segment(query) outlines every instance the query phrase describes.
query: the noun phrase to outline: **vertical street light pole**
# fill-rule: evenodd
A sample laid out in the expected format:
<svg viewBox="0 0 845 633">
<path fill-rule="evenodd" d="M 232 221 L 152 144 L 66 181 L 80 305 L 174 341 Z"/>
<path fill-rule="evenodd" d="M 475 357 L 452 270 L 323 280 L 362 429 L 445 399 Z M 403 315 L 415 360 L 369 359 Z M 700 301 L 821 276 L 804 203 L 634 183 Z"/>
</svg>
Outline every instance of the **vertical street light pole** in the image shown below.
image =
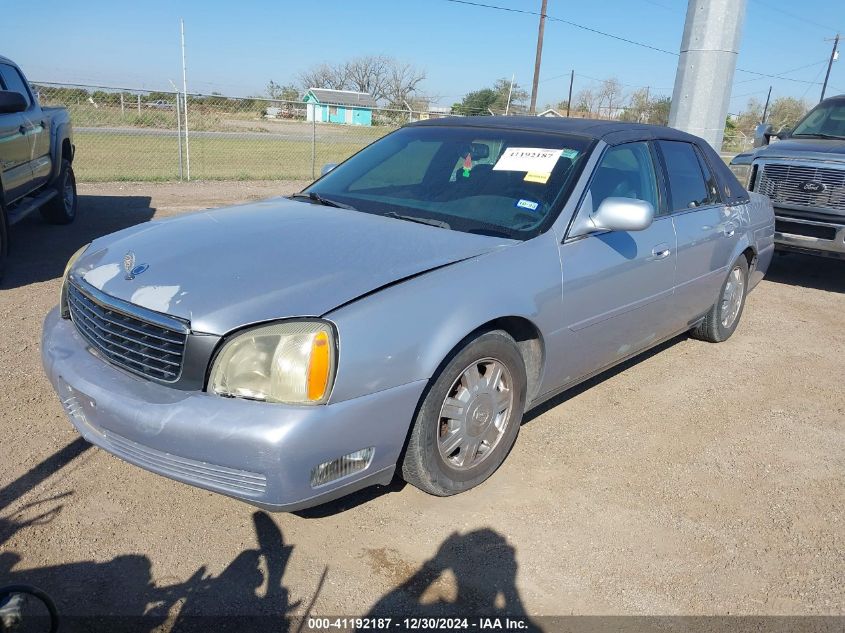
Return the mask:
<svg viewBox="0 0 845 633">
<path fill-rule="evenodd" d="M 515 74 L 512 74 L 512 79 L 510 83 L 510 86 L 506 105 L 505 116 L 509 115 L 509 107 L 512 95 L 513 88 L 515 79 Z M 533 113 L 533 107 L 532 110 Z"/>
<path fill-rule="evenodd" d="M 189 143 L 188 118 L 188 101 L 186 75 L 185 46 L 184 28 L 184 20 L 180 18 L 181 49 L 182 59 L 183 89 L 184 98 L 183 102 L 185 146 L 186 179 L 190 182 L 190 166 Z"/>
<path fill-rule="evenodd" d="M 543 44 L 544 30 L 545 22 L 546 18 L 547 0 L 542 0 L 538 32 L 537 44 L 533 79 L 530 106 L 530 114 L 536 114 L 536 103 Z"/>
<path fill-rule="evenodd" d="M 574 78 L 574 68 L 571 72 L 570 79 L 568 96 L 567 105 L 567 112 L 566 116 L 568 117 L 570 116 L 572 97 Z"/>
<path fill-rule="evenodd" d="M 768 108 L 770 103 L 770 99 L 772 90 L 772 86 L 770 86 L 768 92 L 762 115 L 761 124 L 765 124 L 767 116 Z"/>
<path fill-rule="evenodd" d="M 820 101 L 824 99 L 831 69 L 833 61 L 838 57 L 837 50 L 839 42 L 840 37 L 838 32 L 834 39 L 834 42 L 826 73 L 821 93 Z"/>
</svg>

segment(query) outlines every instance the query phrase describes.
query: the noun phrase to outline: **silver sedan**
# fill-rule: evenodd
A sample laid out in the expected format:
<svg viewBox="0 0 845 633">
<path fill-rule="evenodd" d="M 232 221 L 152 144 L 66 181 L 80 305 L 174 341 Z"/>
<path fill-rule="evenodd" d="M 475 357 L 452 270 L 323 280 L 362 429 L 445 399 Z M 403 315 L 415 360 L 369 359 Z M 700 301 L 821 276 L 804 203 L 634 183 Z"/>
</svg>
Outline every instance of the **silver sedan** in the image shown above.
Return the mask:
<svg viewBox="0 0 845 633">
<path fill-rule="evenodd" d="M 668 128 L 610 122 L 480 117 L 429 121 L 407 126 L 372 144 L 294 196 L 147 223 L 96 240 L 72 257 L 64 278 L 60 305 L 45 318 L 42 363 L 73 424 L 91 443 L 148 470 L 272 510 L 291 510 L 315 505 L 369 485 L 388 483 L 395 474 L 433 495 L 452 495 L 479 485 L 498 469 L 515 443 L 523 412 L 596 374 L 683 332 L 714 343 L 729 338 L 738 326 L 748 292 L 761 280 L 773 253 L 774 217 L 769 199 L 746 191 L 703 140 Z"/>
</svg>

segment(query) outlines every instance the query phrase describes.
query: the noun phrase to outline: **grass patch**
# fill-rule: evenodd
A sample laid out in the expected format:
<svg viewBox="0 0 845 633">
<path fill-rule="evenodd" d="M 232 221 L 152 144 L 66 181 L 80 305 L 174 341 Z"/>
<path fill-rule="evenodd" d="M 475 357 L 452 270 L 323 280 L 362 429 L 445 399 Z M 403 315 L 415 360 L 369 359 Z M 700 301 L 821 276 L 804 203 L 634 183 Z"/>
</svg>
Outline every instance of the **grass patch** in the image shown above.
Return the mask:
<svg viewBox="0 0 845 633">
<path fill-rule="evenodd" d="M 190 138 L 191 177 L 197 179 L 234 179 L 241 180 L 264 179 L 309 180 L 312 176 L 312 141 L 299 141 L 252 138 Z M 178 179 L 179 154 L 177 137 L 78 132 L 73 136 L 76 147 L 74 170 L 79 181 L 152 180 L 161 181 Z M 343 135 L 335 139 L 317 141 L 315 167 L 316 176 L 323 164 L 341 162 L 376 138 L 378 134 L 368 134 L 351 138 Z"/>
</svg>

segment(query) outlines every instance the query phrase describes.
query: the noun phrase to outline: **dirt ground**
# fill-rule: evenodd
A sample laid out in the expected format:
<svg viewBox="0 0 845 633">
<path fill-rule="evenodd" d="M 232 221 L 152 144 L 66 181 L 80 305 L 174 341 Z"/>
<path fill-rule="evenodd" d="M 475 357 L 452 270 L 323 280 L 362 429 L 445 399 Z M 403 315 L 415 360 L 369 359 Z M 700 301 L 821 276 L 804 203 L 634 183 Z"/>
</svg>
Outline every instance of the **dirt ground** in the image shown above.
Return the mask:
<svg viewBox="0 0 845 633">
<path fill-rule="evenodd" d="M 499 608 L 532 616 L 570 614 L 845 614 L 845 263 L 796 255 L 777 258 L 767 279 L 751 294 L 739 329 L 731 340 L 718 346 L 680 337 L 530 413 L 505 466 L 480 488 L 456 497 L 438 500 L 399 482 L 299 514 L 268 515 L 242 503 L 153 475 L 89 446 L 76 435 L 40 368 L 39 341 L 42 317 L 57 301 L 59 278 L 69 254 L 94 237 L 144 220 L 296 190 L 296 183 L 254 182 L 125 183 L 81 185 L 81 218 L 71 227 L 47 226 L 35 215 L 13 229 L 9 271 L 0 291 L 0 545 L 0 583 L 35 582 L 53 595 L 66 614 L 162 616 L 179 613 L 348 615 L 411 609 L 418 614 L 452 606 L 458 613 Z"/>
</svg>

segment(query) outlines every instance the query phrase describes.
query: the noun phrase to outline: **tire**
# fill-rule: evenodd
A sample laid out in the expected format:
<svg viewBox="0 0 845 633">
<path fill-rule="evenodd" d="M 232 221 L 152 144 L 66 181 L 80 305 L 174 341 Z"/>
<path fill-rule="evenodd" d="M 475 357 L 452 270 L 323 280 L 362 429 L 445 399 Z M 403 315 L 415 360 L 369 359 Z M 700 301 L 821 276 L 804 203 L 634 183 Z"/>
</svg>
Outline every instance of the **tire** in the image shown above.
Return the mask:
<svg viewBox="0 0 845 633">
<path fill-rule="evenodd" d="M 741 255 L 730 268 L 729 273 L 720 290 L 719 297 L 716 302 L 707 314 L 703 322 L 691 331 L 691 336 L 700 340 L 717 343 L 727 340 L 736 330 L 743 312 L 748 289 L 748 282 L 749 266 L 745 256 Z"/>
<path fill-rule="evenodd" d="M 53 186 L 58 194 L 42 206 L 40 210 L 43 218 L 49 223 L 63 225 L 73 222 L 77 213 L 78 201 L 75 178 L 71 163 L 68 159 L 63 159 L 60 173 Z"/>
<path fill-rule="evenodd" d="M 504 461 L 516 440 L 523 414 L 526 396 L 526 373 L 523 359 L 513 338 L 503 331 L 494 329 L 470 341 L 451 355 L 429 385 L 415 418 L 401 466 L 402 479 L 425 492 L 438 496 L 449 496 L 471 489 L 489 478 Z M 452 413 L 456 418 L 450 419 L 443 413 Z"/>
</svg>

